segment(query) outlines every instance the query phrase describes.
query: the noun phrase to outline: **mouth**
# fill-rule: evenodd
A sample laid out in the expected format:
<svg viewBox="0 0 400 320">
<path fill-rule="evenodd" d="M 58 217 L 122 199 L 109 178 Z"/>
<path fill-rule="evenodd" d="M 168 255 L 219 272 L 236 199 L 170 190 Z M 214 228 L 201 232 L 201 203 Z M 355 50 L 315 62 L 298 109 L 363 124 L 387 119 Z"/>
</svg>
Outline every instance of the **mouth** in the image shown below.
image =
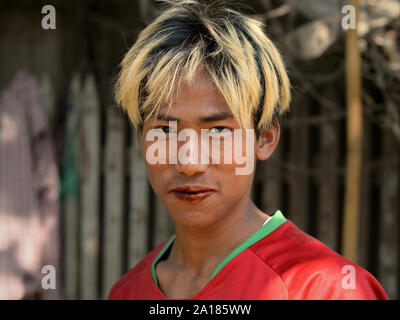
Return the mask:
<svg viewBox="0 0 400 320">
<path fill-rule="evenodd" d="M 198 202 L 207 198 L 213 194 L 216 190 L 206 187 L 198 186 L 183 186 L 171 190 L 170 192 L 172 193 L 180 200 L 188 202 Z"/>
</svg>

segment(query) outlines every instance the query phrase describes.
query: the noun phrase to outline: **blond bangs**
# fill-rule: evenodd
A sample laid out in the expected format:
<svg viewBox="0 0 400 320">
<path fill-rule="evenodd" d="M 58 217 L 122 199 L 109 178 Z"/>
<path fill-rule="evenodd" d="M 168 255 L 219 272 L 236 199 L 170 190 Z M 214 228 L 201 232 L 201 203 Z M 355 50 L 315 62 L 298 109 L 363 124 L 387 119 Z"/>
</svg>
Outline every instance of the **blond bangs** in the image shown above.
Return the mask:
<svg viewBox="0 0 400 320">
<path fill-rule="evenodd" d="M 275 113 L 282 114 L 288 110 L 290 101 L 290 83 L 279 52 L 263 31 L 263 23 L 228 8 L 205 6 L 193 0 L 168 1 L 168 6 L 161 15 L 142 31 L 136 42 L 124 57 L 115 89 L 116 102 L 126 111 L 133 125 L 137 127 L 144 123 L 143 115 L 151 116 L 158 112 L 163 105 L 171 105 L 173 96 L 178 92 L 183 81 L 191 83 L 200 68 L 205 67 L 215 85 L 222 94 L 234 117 L 242 127 L 249 128 L 253 115 L 260 114 L 257 128 L 265 128 L 269 126 Z"/>
</svg>

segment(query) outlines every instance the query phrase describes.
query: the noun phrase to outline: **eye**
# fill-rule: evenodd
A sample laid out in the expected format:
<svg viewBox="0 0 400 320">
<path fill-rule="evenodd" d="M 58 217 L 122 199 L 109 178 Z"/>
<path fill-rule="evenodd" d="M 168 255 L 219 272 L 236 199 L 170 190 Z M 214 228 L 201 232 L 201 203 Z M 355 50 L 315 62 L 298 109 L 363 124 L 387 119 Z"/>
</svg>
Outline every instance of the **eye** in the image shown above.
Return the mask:
<svg viewBox="0 0 400 320">
<path fill-rule="evenodd" d="M 175 128 L 171 126 L 156 126 L 158 127 L 154 127 L 153 129 L 160 130 L 167 134 L 172 134 L 176 133 L 176 128 Z"/>
<path fill-rule="evenodd" d="M 221 126 L 217 126 L 219 127 L 214 127 L 209 130 L 209 134 L 213 135 L 224 134 L 228 134 L 232 132 L 232 130 L 230 128 Z"/>
</svg>

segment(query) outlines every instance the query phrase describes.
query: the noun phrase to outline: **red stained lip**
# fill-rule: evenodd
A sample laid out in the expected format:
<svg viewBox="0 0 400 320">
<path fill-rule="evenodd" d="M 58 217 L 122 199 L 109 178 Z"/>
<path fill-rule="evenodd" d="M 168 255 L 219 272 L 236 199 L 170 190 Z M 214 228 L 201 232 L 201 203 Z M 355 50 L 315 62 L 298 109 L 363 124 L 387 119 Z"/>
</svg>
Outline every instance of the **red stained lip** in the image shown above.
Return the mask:
<svg viewBox="0 0 400 320">
<path fill-rule="evenodd" d="M 177 198 L 184 201 L 193 202 L 197 202 L 207 198 L 215 192 L 217 191 L 215 190 L 207 187 L 197 186 L 181 186 L 183 187 L 178 187 L 171 190 L 170 192 L 174 194 Z"/>
</svg>

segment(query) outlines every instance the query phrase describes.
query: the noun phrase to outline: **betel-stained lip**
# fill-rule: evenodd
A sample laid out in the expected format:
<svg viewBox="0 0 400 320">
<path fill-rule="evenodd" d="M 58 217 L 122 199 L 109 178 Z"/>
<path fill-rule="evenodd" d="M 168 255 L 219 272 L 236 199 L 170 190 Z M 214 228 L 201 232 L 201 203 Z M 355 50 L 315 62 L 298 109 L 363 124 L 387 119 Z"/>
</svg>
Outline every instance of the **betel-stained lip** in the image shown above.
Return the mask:
<svg viewBox="0 0 400 320">
<path fill-rule="evenodd" d="M 174 194 L 177 198 L 184 201 L 193 202 L 197 202 L 207 198 L 215 192 L 216 192 L 216 190 L 212 188 L 204 186 L 192 185 L 188 185 L 184 186 L 180 186 L 172 189 L 169 191 Z"/>
</svg>

